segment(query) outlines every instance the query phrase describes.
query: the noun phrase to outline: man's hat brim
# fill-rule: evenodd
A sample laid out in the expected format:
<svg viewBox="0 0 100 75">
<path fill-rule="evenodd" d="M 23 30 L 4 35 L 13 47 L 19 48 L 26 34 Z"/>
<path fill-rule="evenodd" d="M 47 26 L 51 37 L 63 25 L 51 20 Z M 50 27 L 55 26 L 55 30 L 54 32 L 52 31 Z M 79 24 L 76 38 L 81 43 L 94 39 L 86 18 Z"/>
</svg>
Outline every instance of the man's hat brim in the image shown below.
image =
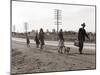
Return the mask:
<svg viewBox="0 0 100 75">
<path fill-rule="evenodd" d="M 82 26 L 86 26 L 84 22 L 83 24 L 80 25 Z"/>
</svg>

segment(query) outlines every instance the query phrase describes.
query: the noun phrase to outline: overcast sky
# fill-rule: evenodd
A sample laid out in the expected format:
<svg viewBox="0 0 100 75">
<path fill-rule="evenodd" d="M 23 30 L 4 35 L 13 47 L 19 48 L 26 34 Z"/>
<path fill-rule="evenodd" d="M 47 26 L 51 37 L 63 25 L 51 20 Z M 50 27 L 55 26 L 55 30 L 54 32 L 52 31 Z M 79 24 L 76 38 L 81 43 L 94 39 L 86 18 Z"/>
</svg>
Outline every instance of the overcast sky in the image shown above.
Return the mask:
<svg viewBox="0 0 100 75">
<path fill-rule="evenodd" d="M 64 29 L 62 30 L 71 31 L 75 31 L 77 32 L 79 28 L 80 28 L 82 23 L 85 22 L 86 24 L 86 28 L 85 28 L 87 32 L 95 32 L 95 7 L 91 6 L 84 6 L 74 5 L 70 5 L 54 4 L 38 3 L 24 2 L 20 2 L 12 1 L 12 26 L 15 25 L 16 29 L 15 31 L 18 32 L 23 32 L 25 31 L 24 27 L 24 23 L 27 22 L 28 24 L 28 31 L 30 31 L 34 29 L 35 30 L 40 30 L 38 29 L 43 28 L 45 32 L 48 28 L 50 32 L 52 29 L 56 29 L 55 21 L 56 21 L 54 16 L 55 14 L 54 9 L 59 9 L 61 10 L 62 20 L 61 19 L 62 25 L 60 25 L 60 28 Z M 13 26 L 12 29 L 13 31 Z"/>
</svg>

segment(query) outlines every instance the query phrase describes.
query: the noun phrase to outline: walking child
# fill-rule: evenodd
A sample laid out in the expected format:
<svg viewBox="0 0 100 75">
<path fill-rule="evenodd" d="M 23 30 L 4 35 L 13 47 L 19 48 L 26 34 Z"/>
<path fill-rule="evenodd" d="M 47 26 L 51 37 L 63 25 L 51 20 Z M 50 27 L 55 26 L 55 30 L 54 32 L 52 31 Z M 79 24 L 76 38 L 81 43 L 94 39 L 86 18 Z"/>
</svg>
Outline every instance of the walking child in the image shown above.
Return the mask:
<svg viewBox="0 0 100 75">
<path fill-rule="evenodd" d="M 27 47 L 30 47 L 30 40 L 27 34 L 26 35 Z"/>
</svg>

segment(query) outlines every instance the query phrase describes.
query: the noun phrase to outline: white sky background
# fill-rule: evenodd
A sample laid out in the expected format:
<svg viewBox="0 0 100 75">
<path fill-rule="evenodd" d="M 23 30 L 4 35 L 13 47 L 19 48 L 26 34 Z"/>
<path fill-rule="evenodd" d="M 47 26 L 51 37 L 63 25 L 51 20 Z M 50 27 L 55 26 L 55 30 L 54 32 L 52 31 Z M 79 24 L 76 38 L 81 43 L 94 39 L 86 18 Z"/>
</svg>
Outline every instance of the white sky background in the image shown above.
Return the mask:
<svg viewBox="0 0 100 75">
<path fill-rule="evenodd" d="M 24 23 L 27 22 L 29 27 L 28 26 L 28 31 L 30 31 L 34 29 L 35 30 L 40 30 L 38 29 L 43 28 L 45 32 L 48 28 L 50 32 L 51 31 L 53 30 L 51 29 L 56 29 L 54 13 L 54 9 L 59 9 L 63 12 L 61 12 L 62 18 L 62 25 L 60 25 L 60 28 L 64 29 L 62 30 L 71 31 L 75 31 L 77 32 L 79 28 L 80 28 L 82 23 L 85 22 L 86 24 L 86 28 L 84 28 L 88 31 L 86 32 L 95 32 L 95 7 L 87 6 L 70 5 L 54 4 L 39 3 L 23 2 L 19 2 L 13 1 L 12 4 L 12 26 L 15 25 L 16 27 L 16 32 L 23 32 L 25 31 L 24 27 Z"/>
</svg>

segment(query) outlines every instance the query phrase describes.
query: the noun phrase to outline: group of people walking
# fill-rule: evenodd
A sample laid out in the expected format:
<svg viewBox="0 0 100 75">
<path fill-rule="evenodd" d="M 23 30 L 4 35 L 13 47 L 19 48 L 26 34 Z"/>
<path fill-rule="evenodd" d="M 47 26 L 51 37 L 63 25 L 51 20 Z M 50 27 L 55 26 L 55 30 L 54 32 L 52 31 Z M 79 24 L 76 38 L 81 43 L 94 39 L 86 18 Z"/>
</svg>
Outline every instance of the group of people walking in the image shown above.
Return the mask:
<svg viewBox="0 0 100 75">
<path fill-rule="evenodd" d="M 83 27 L 79 28 L 78 35 L 79 47 L 78 45 L 79 49 L 79 53 L 82 54 L 82 53 L 83 48 L 85 39 L 86 36 L 89 40 L 90 39 L 87 34 L 85 29 L 84 29 L 86 25 L 85 23 L 81 24 L 81 26 Z M 36 44 L 36 47 L 39 48 L 40 46 L 40 49 L 44 49 L 43 48 L 45 44 L 44 39 L 44 37 L 45 39 L 43 30 L 41 27 L 39 34 L 37 30 L 36 32 L 35 40 Z M 62 49 L 65 48 L 64 42 L 65 40 L 64 41 L 63 31 L 61 28 L 58 34 L 59 42 L 59 44 L 58 53 L 62 53 Z M 29 48 L 29 42 L 30 44 L 29 38 L 27 35 L 26 39 L 27 37 L 27 45 Z"/>
<path fill-rule="evenodd" d="M 83 46 L 84 46 L 85 38 L 86 37 L 90 40 L 89 36 L 87 34 L 85 29 L 84 29 L 86 25 L 85 23 L 81 24 L 81 26 L 83 27 L 79 28 L 78 35 L 78 41 L 79 53 L 82 54 Z M 58 52 L 61 53 L 62 53 L 62 49 L 65 48 L 64 41 L 63 32 L 61 28 L 59 34 L 58 32 L 59 40 L 59 47 Z"/>
<path fill-rule="evenodd" d="M 35 39 L 34 39 L 36 43 L 36 48 L 39 48 L 40 46 L 40 49 L 43 49 L 45 43 L 44 42 L 44 33 L 42 28 L 41 27 L 39 34 L 37 30 L 36 32 Z M 30 44 L 30 41 L 28 35 L 26 36 L 27 46 L 30 47 L 29 42 Z"/>
<path fill-rule="evenodd" d="M 44 40 L 44 33 L 42 28 L 41 28 L 39 33 L 39 35 L 37 30 L 35 38 L 36 46 L 38 49 L 39 47 L 40 44 L 40 49 L 43 49 L 44 45 L 45 45 Z"/>
</svg>

